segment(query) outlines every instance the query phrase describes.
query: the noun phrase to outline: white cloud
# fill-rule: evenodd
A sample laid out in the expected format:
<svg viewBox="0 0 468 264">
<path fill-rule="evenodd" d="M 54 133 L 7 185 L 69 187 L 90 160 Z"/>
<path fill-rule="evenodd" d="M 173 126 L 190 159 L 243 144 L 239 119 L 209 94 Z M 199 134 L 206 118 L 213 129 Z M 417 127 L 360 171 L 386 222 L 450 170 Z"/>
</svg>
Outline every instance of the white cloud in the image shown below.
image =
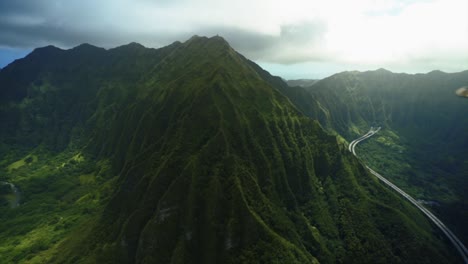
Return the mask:
<svg viewBox="0 0 468 264">
<path fill-rule="evenodd" d="M 253 59 L 266 63 L 288 64 L 310 62 L 323 62 L 370 67 L 379 66 L 397 69 L 418 69 L 425 70 L 428 65 L 445 70 L 460 70 L 468 68 L 468 1 L 464 0 L 318 0 L 239 0 L 235 1 L 213 0 L 135 0 L 109 0 L 55 1 L 37 0 L 27 9 L 24 4 L 9 5 L 0 3 L 0 29 L 5 37 L 0 37 L 0 46 L 20 45 L 29 49 L 45 42 L 66 46 L 76 45 L 82 42 L 89 42 L 108 47 L 136 41 L 149 46 L 162 46 L 176 40 L 183 40 L 194 34 L 218 34 L 224 36 L 242 53 Z"/>
</svg>

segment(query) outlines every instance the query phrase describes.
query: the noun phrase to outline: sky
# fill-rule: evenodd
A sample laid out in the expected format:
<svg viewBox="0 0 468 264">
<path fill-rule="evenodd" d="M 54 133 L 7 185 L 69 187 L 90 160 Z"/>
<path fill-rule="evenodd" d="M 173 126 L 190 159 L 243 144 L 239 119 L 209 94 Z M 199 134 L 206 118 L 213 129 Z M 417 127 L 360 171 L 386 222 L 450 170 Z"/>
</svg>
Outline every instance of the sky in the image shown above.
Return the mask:
<svg viewBox="0 0 468 264">
<path fill-rule="evenodd" d="M 310 78 L 321 78 L 346 70 L 369 70 L 384 68 L 396 72 L 414 73 L 435 70 L 450 72 L 468 70 L 468 0 L 272 0 L 104 0 L 0 0 L 0 67 L 4 67 L 15 59 L 23 57 L 36 47 L 54 45 L 63 48 L 69 48 L 85 43 L 110 48 L 136 41 L 148 47 L 159 48 L 177 40 L 184 41 L 195 35 L 219 35 L 225 38 L 234 48 L 272 73 L 287 79 Z"/>
</svg>

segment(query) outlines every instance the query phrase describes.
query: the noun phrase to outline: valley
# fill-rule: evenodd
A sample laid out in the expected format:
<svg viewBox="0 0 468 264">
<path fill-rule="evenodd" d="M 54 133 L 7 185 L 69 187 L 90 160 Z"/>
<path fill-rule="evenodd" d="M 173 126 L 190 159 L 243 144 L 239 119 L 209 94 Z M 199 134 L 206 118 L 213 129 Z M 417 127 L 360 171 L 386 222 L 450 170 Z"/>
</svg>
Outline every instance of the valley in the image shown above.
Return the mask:
<svg viewBox="0 0 468 264">
<path fill-rule="evenodd" d="M 360 158 L 387 176 L 386 168 L 403 172 L 404 166 L 391 167 L 380 162 L 400 158 L 409 164 L 410 153 L 428 147 L 426 139 L 411 140 L 429 129 L 433 137 L 450 135 L 454 140 L 436 149 L 453 155 L 464 154 L 466 123 L 462 118 L 465 105 L 447 96 L 437 96 L 447 106 L 437 120 L 446 124 L 461 120 L 447 130 L 431 121 L 433 112 L 425 110 L 440 103 L 427 97 L 407 96 L 408 104 L 389 90 L 402 93 L 411 87 L 429 88 L 435 93 L 441 85 L 449 89 L 466 81 L 466 72 L 447 76 L 398 76 L 384 71 L 338 74 L 314 83 L 309 87 L 291 87 L 236 51 L 222 37 L 193 37 L 184 42 L 176 42 L 158 49 L 147 48 L 137 43 L 106 49 L 85 44 L 66 50 L 51 46 L 36 49 L 23 58 L 0 70 L 0 157 L 1 181 L 13 184 L 22 192 L 20 205 L 14 208 L 2 203 L 0 219 L 0 258 L 8 263 L 456 263 L 462 261 L 456 250 L 430 220 L 411 203 L 381 183 L 354 154 L 357 143 L 374 136 L 360 144 Z M 447 184 L 453 192 L 448 202 L 459 203 L 466 201 L 453 183 L 461 179 L 454 176 Z M 415 195 L 417 199 L 438 200 L 436 195 Z M 450 166 L 453 175 L 464 174 L 455 166 Z M 370 127 L 376 127 L 364 136 L 352 142 Z M 390 144 L 395 156 L 382 147 Z M 368 143 L 379 146 L 366 151 Z M 431 94 L 426 90 L 416 90 L 418 94 Z M 423 161 L 436 158 L 429 155 Z"/>
<path fill-rule="evenodd" d="M 460 240 L 453 234 L 451 230 L 446 227 L 442 222 L 427 209 L 424 206 L 421 202 L 416 200 L 398 187 L 389 181 L 383 176 L 366 166 L 367 169 L 380 180 L 388 186 L 400 194 L 404 197 L 425 214 L 447 237 L 460 254 L 464 262 L 468 262 L 468 250 Z M 369 138 L 379 131 L 381 129 L 379 128 L 375 131 L 372 127 L 369 132 L 363 136 L 353 141 L 349 145 L 349 150 L 356 156 L 355 148 L 357 144 L 364 140 Z"/>
<path fill-rule="evenodd" d="M 464 224 L 467 220 L 466 202 L 467 170 L 467 139 L 465 135 L 468 124 L 464 117 L 468 110 L 466 100 L 456 96 L 455 91 L 468 81 L 468 71 L 450 74 L 436 71 L 425 74 L 411 74 L 393 73 L 384 69 L 375 71 L 359 72 L 343 72 L 324 79 L 302 90 L 310 91 L 299 98 L 288 97 L 307 115 L 318 120 L 324 128 L 341 136 L 350 141 L 362 134 L 371 126 L 380 126 L 384 129 L 378 134 L 376 139 L 362 145 L 362 157 L 371 166 L 385 175 L 389 175 L 390 179 L 407 192 L 418 199 L 435 201 L 430 209 L 454 230 L 466 244 L 468 232 Z M 319 111 L 314 111 L 316 102 L 320 104 Z"/>
</svg>

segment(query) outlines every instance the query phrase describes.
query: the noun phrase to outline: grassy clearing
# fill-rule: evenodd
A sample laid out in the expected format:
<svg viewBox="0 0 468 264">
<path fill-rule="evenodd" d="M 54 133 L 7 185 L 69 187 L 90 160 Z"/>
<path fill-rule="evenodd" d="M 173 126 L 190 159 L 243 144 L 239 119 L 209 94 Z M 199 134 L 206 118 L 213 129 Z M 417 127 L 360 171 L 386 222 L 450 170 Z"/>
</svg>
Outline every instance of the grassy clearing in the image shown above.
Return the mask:
<svg viewBox="0 0 468 264">
<path fill-rule="evenodd" d="M 54 154 L 38 149 L 34 155 L 29 154 L 23 158 L 3 168 L 4 178 L 17 186 L 22 194 L 22 201 L 20 206 L 12 209 L 6 204 L 0 204 L 0 263 L 48 263 L 50 258 L 56 253 L 57 247 L 68 234 L 100 212 L 104 201 L 112 191 L 113 181 L 109 171 L 109 166 L 107 161 L 94 162 L 84 154 L 71 151 L 66 151 L 59 154 Z M 12 198 L 10 194 L 5 194 L 4 199 Z"/>
<path fill-rule="evenodd" d="M 10 173 L 14 170 L 18 169 L 26 165 L 30 165 L 37 162 L 38 161 L 38 157 L 36 155 L 32 155 L 30 154 L 17 161 L 10 164 L 7 168 L 8 173 Z"/>
</svg>

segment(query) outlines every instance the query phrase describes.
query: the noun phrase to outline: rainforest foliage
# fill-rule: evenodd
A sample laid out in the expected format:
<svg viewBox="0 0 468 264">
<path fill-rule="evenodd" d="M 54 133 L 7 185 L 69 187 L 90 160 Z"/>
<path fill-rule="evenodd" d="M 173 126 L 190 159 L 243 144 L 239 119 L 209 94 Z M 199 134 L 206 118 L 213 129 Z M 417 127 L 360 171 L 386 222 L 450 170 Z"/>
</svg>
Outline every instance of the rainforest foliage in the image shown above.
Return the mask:
<svg viewBox="0 0 468 264">
<path fill-rule="evenodd" d="M 11 64 L 0 71 L 1 180 L 16 185 L 22 194 L 21 206 L 11 209 L 6 202 L 0 206 L 0 261 L 23 263 L 445 263 L 458 261 L 455 252 L 436 228 L 414 207 L 378 182 L 348 150 L 341 137 L 325 131 L 320 123 L 307 115 L 320 114 L 325 106 L 317 101 L 306 102 L 309 91 L 289 88 L 281 79 L 270 75 L 235 51 L 221 37 L 205 38 L 196 36 L 184 43 L 177 42 L 160 49 L 148 49 L 135 43 L 108 50 L 85 44 L 70 50 L 47 47 L 35 50 L 25 58 Z M 293 104 L 303 94 L 307 112 Z"/>
<path fill-rule="evenodd" d="M 468 71 L 451 74 L 435 71 L 425 74 L 396 74 L 383 69 L 375 71 L 363 72 L 346 72 L 334 75 L 305 88 L 310 94 L 297 99 L 290 97 L 301 109 L 311 117 L 319 120 L 322 125 L 330 131 L 334 131 L 346 138 L 349 142 L 363 134 L 372 126 L 381 126 L 383 130 L 369 140 L 363 141 L 359 146 L 357 151 L 364 161 L 394 182 L 416 198 L 432 204 L 431 209 L 450 226 L 461 239 L 468 243 L 468 230 L 465 224 L 468 220 L 468 176 L 468 138 L 466 134 L 468 130 L 468 101 L 464 98 L 455 95 L 457 89 L 468 84 Z M 309 111 L 317 102 L 320 106 L 320 112 Z"/>
</svg>

